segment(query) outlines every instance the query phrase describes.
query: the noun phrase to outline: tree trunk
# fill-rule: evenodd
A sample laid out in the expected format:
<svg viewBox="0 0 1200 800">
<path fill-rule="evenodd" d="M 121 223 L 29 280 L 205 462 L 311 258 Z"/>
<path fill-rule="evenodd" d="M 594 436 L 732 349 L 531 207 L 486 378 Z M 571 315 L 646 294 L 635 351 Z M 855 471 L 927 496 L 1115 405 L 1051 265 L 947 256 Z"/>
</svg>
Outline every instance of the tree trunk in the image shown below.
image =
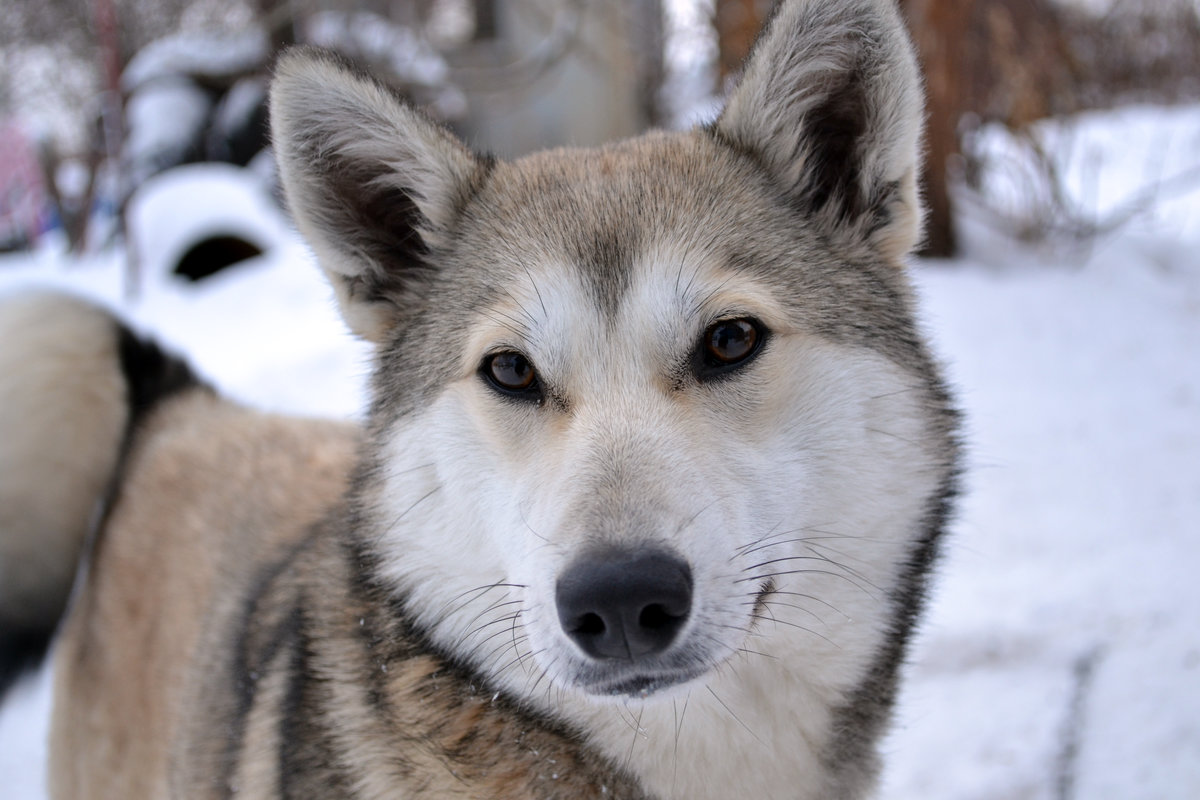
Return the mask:
<svg viewBox="0 0 1200 800">
<path fill-rule="evenodd" d="M 959 153 L 958 124 L 961 116 L 968 108 L 971 77 L 966 67 L 968 38 L 976 0 L 902 0 L 902 8 L 907 17 L 925 77 L 928 108 L 925 169 L 922 178 L 922 192 L 928 208 L 923 256 L 948 257 L 955 253 L 957 245 L 953 222 L 953 211 L 948 184 L 950 160 Z"/>
<path fill-rule="evenodd" d="M 715 0 L 714 23 L 718 38 L 719 64 L 719 74 L 722 83 L 729 77 L 737 74 L 750 50 L 773 4 L 767 0 Z"/>
</svg>

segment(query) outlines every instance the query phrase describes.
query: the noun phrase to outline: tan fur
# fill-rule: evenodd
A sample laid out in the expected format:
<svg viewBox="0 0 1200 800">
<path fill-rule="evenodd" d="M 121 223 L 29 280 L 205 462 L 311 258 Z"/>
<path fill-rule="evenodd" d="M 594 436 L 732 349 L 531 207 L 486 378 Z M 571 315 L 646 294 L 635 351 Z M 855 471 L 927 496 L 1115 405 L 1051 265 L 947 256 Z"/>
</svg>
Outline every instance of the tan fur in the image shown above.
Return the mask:
<svg viewBox="0 0 1200 800">
<path fill-rule="evenodd" d="M 317 672 L 339 677 L 312 723 L 335 731 L 361 797 L 517 799 L 532 797 L 641 797 L 620 772 L 556 730 L 535 723 L 479 687 L 464 697 L 461 684 L 433 654 L 366 664 L 357 632 L 381 612 L 351 596 L 335 533 L 315 525 L 345 491 L 359 437 L 353 426 L 270 416 L 240 408 L 200 388 L 165 402 L 139 430 L 128 461 L 126 477 L 89 566 L 89 575 L 68 616 L 56 652 L 50 774 L 51 796 L 62 799 L 272 797 L 281 795 L 277 752 L 288 670 L 287 653 L 265 664 L 229 785 L 213 782 L 229 740 L 224 733 L 231 677 L 219 666 L 237 640 L 247 588 L 264 567 L 296 553 L 276 587 L 255 605 L 251 638 L 271 628 L 299 591 L 306 599 L 306 615 L 331 635 L 313 643 Z M 381 716 L 359 676 L 372 669 L 384 670 L 389 715 Z M 331 786 L 304 782 L 306 796 L 337 796 Z"/>
<path fill-rule="evenodd" d="M 0 556 L 0 628 L 6 623 L 9 609 L 21 609 L 23 620 L 52 624 L 59 616 L 75 574 L 75 555 L 83 545 L 97 501 L 103 493 L 115 467 L 121 433 L 126 423 L 125 386 L 115 368 L 114 321 L 106 312 L 63 295 L 36 293 L 5 299 L 0 309 L 0 342 L 21 342 L 22 348 L 0 347 L 0 375 L 21 377 L 0 381 Z M 79 391 L 63 391 L 67 373 Z M 42 455 L 33 463 L 24 457 L 35 450 Z M 29 352 L 42 353 L 42 358 L 30 359 Z"/>
<path fill-rule="evenodd" d="M 280 585 L 280 601 L 299 591 L 316 628 L 332 634 L 310 642 L 314 671 L 328 677 L 328 694 L 313 704 L 321 708 L 306 721 L 315 730 L 333 731 L 335 756 L 352 778 L 353 797 L 431 800 L 454 797 L 494 800 L 621 798 L 636 800 L 644 796 L 619 769 L 590 751 L 579 738 L 515 710 L 510 703 L 476 683 L 465 684 L 458 672 L 435 654 L 411 651 L 403 658 L 380 653 L 372 659 L 363 647 L 361 631 L 386 624 L 382 611 L 346 589 L 351 583 L 335 537 L 318 535 L 297 561 L 294 576 Z M 234 783 L 240 796 L 275 797 L 283 795 L 275 773 L 278 724 L 287 711 L 279 703 L 282 687 L 274 683 L 262 701 L 262 724 L 245 739 Z M 211 787 L 212 723 L 199 726 L 183 756 L 190 763 L 180 771 L 186 778 L 175 786 L 180 797 L 222 796 L 220 787 Z M 331 782 L 302 782 L 305 797 L 342 796 L 343 786 Z M 385 639 L 412 647 L 406 631 L 390 630 Z M 283 664 L 276 664 L 273 679 L 284 673 Z M 383 691 L 382 701 L 370 694 L 377 689 Z M 377 683 L 363 677 L 376 672 Z"/>
<path fill-rule="evenodd" d="M 166 402 L 143 426 L 131 451 L 126 476 L 100 543 L 90 560 L 88 578 L 67 619 L 55 657 L 55 701 L 49 775 L 52 795 L 59 798 L 167 798 L 170 748 L 196 710 L 185 704 L 195 673 L 204 626 L 217 624 L 236 610 L 225 606 L 239 596 L 237 589 L 260 561 L 295 543 L 343 491 L 358 438 L 353 428 L 338 424 L 278 418 L 240 409 L 200 389 Z"/>
</svg>

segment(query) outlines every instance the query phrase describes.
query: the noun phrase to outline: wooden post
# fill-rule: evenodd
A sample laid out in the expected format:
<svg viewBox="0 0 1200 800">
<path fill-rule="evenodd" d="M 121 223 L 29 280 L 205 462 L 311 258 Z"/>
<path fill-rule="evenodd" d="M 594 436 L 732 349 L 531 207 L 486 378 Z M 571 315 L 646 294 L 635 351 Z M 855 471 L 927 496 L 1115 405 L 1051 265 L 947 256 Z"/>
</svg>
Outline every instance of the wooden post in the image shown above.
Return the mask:
<svg viewBox="0 0 1200 800">
<path fill-rule="evenodd" d="M 772 3 L 766 0 L 715 0 L 714 19 L 718 40 L 720 78 L 723 82 L 729 77 L 737 74 L 750 50 L 770 10 Z"/>
<path fill-rule="evenodd" d="M 953 222 L 953 211 L 948 184 L 949 161 L 959 152 L 958 125 L 961 115 L 969 106 L 967 94 L 972 78 L 967 66 L 966 49 L 976 0 L 902 0 L 901 5 L 906 14 L 926 80 L 928 115 L 927 119 L 925 165 L 922 181 L 922 191 L 928 208 L 925 243 L 922 254 L 946 258 L 956 253 L 957 245 Z"/>
</svg>

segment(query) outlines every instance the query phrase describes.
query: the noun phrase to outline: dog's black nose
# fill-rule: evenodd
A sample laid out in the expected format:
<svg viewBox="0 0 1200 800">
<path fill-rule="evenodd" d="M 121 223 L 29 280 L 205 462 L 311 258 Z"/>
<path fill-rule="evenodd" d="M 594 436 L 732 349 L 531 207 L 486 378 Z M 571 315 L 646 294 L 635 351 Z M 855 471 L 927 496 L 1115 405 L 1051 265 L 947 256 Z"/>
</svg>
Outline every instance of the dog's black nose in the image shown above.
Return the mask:
<svg viewBox="0 0 1200 800">
<path fill-rule="evenodd" d="M 592 658 L 636 660 L 661 653 L 671 644 L 690 612 L 692 593 L 691 573 L 687 563 L 674 556 L 660 552 L 609 550 L 580 558 L 558 578 L 556 600 L 561 627 Z"/>
</svg>

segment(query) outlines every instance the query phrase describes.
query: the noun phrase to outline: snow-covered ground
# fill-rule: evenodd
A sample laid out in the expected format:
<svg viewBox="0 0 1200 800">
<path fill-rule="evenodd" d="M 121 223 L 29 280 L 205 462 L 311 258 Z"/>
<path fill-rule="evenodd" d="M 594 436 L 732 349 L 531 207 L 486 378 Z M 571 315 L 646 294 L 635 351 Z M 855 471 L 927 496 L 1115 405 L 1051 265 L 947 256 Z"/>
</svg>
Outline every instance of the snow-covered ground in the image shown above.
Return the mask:
<svg viewBox="0 0 1200 800">
<path fill-rule="evenodd" d="M 1200 191 L 1159 197 L 1154 209 L 1115 233 L 1083 247 L 1025 247 L 991 232 L 976 214 L 963 221 L 965 253 L 953 262 L 918 264 L 914 270 L 929 331 L 944 359 L 966 412 L 971 466 L 961 510 L 911 668 L 894 734 L 885 742 L 884 798 L 979 800 L 1096 798 L 1183 800 L 1200 796 L 1200 225 Z M 33 282 L 63 284 L 109 303 L 192 358 L 201 371 L 233 395 L 274 409 L 350 416 L 359 408 L 368 352 L 345 334 L 317 270 L 268 206 L 252 202 L 238 217 L 253 218 L 271 247 L 265 257 L 197 287 L 164 277 L 162 238 L 193 213 L 209 192 L 184 192 L 183 206 L 159 217 L 173 190 L 169 174 L 149 208 L 140 299 L 123 303 L 122 262 L 116 255 L 71 261 L 51 251 L 0 258 L 0 290 Z M 1136 109 L 1086 117 L 1073 131 L 1074 152 L 1085 154 L 1073 179 L 1082 208 L 1103 212 L 1139 188 L 1200 164 L 1200 108 L 1168 110 Z M 0 794 L 12 800 L 40 799 L 49 684 L 44 675 L 21 690 L 0 718 Z"/>
<path fill-rule="evenodd" d="M 1093 242 L 1088 251 L 1032 251 L 969 224 L 967 255 L 950 265 L 925 264 L 916 272 L 931 332 L 947 360 L 967 415 L 972 464 L 959 522 L 941 569 L 942 577 L 913 665 L 897 729 L 889 742 L 885 797 L 960 800 L 1111 798 L 1140 800 L 1200 798 L 1200 185 L 1193 181 L 1191 193 L 1161 194 L 1154 209 L 1114 235 Z M 1140 109 L 1089 115 L 1075 129 L 1072 187 L 1079 205 L 1105 215 L 1143 187 L 1200 165 L 1200 108 L 1166 110 Z M 1078 168 L 1084 160 L 1099 168 L 1098 174 Z"/>
</svg>

